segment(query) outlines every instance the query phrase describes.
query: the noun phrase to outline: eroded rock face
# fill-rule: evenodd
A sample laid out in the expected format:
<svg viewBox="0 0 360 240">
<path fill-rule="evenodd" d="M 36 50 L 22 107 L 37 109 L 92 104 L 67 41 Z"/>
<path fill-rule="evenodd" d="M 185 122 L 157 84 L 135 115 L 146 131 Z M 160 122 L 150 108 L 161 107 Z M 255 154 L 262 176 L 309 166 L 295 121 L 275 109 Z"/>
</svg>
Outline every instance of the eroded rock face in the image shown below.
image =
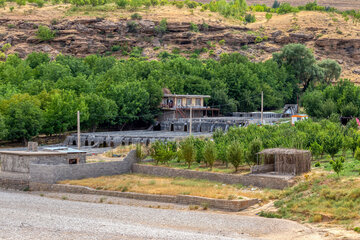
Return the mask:
<svg viewBox="0 0 360 240">
<path fill-rule="evenodd" d="M 138 46 L 147 49 L 143 54 L 150 57 L 152 48 L 161 47 L 168 51 L 175 47 L 185 50 L 192 50 L 204 47 L 209 47 L 209 42 L 217 43 L 222 40 L 226 41 L 224 45 L 214 51 L 216 54 L 224 52 L 242 51 L 241 46 L 248 45 L 255 50 L 270 54 L 281 49 L 285 45 L 291 43 L 301 43 L 315 46 L 315 53 L 322 57 L 333 57 L 345 62 L 357 64 L 360 62 L 360 39 L 347 39 L 325 38 L 316 39 L 315 35 L 327 30 L 316 28 L 305 29 L 301 32 L 285 32 L 278 30 L 265 34 L 260 35 L 251 33 L 250 29 L 242 26 L 224 26 L 216 23 L 210 24 L 205 28 L 199 24 L 200 33 L 190 32 L 190 22 L 172 22 L 168 23 L 166 34 L 157 34 L 156 27 L 160 22 L 145 20 L 134 21 L 124 19 L 114 22 L 99 18 L 95 18 L 71 20 L 62 20 L 53 25 L 49 24 L 47 26 L 56 32 L 56 37 L 48 42 L 43 42 L 36 37 L 36 32 L 39 25 L 47 25 L 37 21 L 11 20 L 0 18 L 0 26 L 13 26 L 0 33 L 0 47 L 6 43 L 10 43 L 13 47 L 9 51 L 18 53 L 21 58 L 32 52 L 37 51 L 47 52 L 54 56 L 60 53 L 83 57 L 90 54 L 103 54 L 111 49 L 115 45 L 126 45 L 130 47 Z M 248 52 L 257 56 L 254 52 L 249 50 Z"/>
</svg>

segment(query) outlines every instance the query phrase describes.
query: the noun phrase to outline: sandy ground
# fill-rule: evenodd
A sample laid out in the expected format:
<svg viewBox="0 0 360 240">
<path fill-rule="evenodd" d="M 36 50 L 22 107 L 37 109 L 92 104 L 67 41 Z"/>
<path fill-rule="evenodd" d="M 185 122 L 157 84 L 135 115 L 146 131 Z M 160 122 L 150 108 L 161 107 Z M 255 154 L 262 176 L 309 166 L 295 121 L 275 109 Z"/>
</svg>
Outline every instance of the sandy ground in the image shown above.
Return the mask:
<svg viewBox="0 0 360 240">
<path fill-rule="evenodd" d="M 325 236 L 323 232 L 308 227 L 292 221 L 257 217 L 203 210 L 193 211 L 186 210 L 185 206 L 169 204 L 164 204 L 115 198 L 104 198 L 100 196 L 45 193 L 45 195 L 38 193 L 29 193 L 0 190 L 0 239 L 7 239 L 208 239 L 285 239 L 333 239 Z"/>
</svg>

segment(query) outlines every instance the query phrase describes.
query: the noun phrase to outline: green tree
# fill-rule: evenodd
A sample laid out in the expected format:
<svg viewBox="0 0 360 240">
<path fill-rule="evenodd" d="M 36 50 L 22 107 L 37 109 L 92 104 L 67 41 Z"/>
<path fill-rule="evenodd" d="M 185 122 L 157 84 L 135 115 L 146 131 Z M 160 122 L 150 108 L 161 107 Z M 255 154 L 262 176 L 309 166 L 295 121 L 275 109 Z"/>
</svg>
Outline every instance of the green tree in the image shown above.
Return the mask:
<svg viewBox="0 0 360 240">
<path fill-rule="evenodd" d="M 323 151 L 323 147 L 320 145 L 316 142 L 316 141 L 312 143 L 310 147 L 310 150 L 313 157 L 314 155 L 315 159 L 316 160 L 317 160 Z"/>
<path fill-rule="evenodd" d="M 344 169 L 344 165 L 343 164 L 345 160 L 343 157 L 341 157 L 335 160 L 331 160 L 330 163 L 332 167 L 332 168 L 339 178 L 340 175 L 340 172 Z"/>
<path fill-rule="evenodd" d="M 117 111 L 118 111 L 116 103 L 112 100 L 111 99 L 107 99 L 101 96 L 97 96 L 99 95 L 92 93 L 90 94 L 85 96 L 85 102 L 88 108 L 89 117 L 86 123 L 87 126 L 92 128 L 92 131 L 95 131 L 97 127 L 101 124 L 106 123 L 113 123 L 117 115 Z"/>
<path fill-rule="evenodd" d="M 246 154 L 246 158 L 245 160 L 246 162 L 249 166 L 257 164 L 257 153 L 259 153 L 261 151 L 262 147 L 262 142 L 260 139 L 256 138 L 257 139 L 252 140 L 249 144 Z"/>
<path fill-rule="evenodd" d="M 204 149 L 204 156 L 205 160 L 212 171 L 213 166 L 217 156 L 215 143 L 212 141 L 208 141 L 205 146 Z"/>
<path fill-rule="evenodd" d="M 86 122 L 89 117 L 88 109 L 86 105 L 85 101 L 83 97 L 79 97 L 72 91 L 66 91 L 54 90 L 48 93 L 46 92 L 42 92 L 39 97 L 42 103 L 42 108 L 44 111 L 44 118 L 45 122 L 43 128 L 43 133 L 50 135 L 57 133 L 63 133 L 75 127 L 77 123 L 77 111 L 80 111 L 81 115 L 81 122 Z"/>
<path fill-rule="evenodd" d="M 282 48 L 281 53 L 273 53 L 273 59 L 281 66 L 285 66 L 290 73 L 294 74 L 295 78 L 299 80 L 303 87 L 303 91 L 305 92 L 312 82 L 323 79 L 324 75 L 324 70 L 317 65 L 313 54 L 305 45 L 299 44 L 289 44 Z"/>
<path fill-rule="evenodd" d="M 179 158 L 183 160 L 187 163 L 189 170 L 193 161 L 194 163 L 196 156 L 196 150 L 194 145 L 194 141 L 192 137 L 189 137 L 180 144 Z"/>
<path fill-rule="evenodd" d="M 341 72 L 341 68 L 339 64 L 334 60 L 330 59 L 325 59 L 318 63 L 318 66 L 324 69 L 324 82 L 328 84 L 331 83 L 331 82 L 339 79 Z"/>
<path fill-rule="evenodd" d="M 331 157 L 334 161 L 334 156 L 339 152 L 342 146 L 342 135 L 336 132 L 329 132 L 326 136 L 324 140 L 324 151 L 331 156 Z"/>
<path fill-rule="evenodd" d="M 51 41 L 55 36 L 55 32 L 50 29 L 49 27 L 45 26 L 39 25 L 38 29 L 36 33 L 37 38 L 42 41 Z"/>
<path fill-rule="evenodd" d="M 154 160 L 156 165 L 158 165 L 158 163 L 167 164 L 168 162 L 176 157 L 176 153 L 173 148 L 171 144 L 165 142 L 159 141 L 157 141 L 151 145 L 150 151 L 150 155 Z"/>
<path fill-rule="evenodd" d="M 40 108 L 40 102 L 35 98 L 27 94 L 15 94 L 10 99 L 1 101 L 0 105 L 1 107 L 1 112 L 5 119 L 5 126 L 8 131 L 7 138 L 11 140 L 21 140 L 26 142 L 33 137 L 39 134 L 41 130 L 43 123 L 43 114 Z"/>
<path fill-rule="evenodd" d="M 242 145 L 238 142 L 234 141 L 229 146 L 227 152 L 227 156 L 228 160 L 234 167 L 236 172 L 238 171 L 238 167 L 243 163 L 244 163 L 245 158 L 244 153 L 244 149 Z"/>
<path fill-rule="evenodd" d="M 355 151 L 355 152 L 354 156 L 356 160 L 360 161 L 360 147 L 357 147 Z"/>
<path fill-rule="evenodd" d="M 8 133 L 8 131 L 5 124 L 5 119 L 0 113 L 0 140 L 5 140 L 6 137 Z"/>
</svg>

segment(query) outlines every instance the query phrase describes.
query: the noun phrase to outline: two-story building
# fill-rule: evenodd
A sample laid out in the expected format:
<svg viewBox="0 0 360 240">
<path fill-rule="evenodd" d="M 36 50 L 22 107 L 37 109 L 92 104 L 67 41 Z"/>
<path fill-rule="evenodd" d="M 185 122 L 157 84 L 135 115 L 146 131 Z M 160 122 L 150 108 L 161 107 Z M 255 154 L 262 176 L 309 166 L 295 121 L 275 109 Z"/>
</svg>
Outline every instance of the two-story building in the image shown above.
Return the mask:
<svg viewBox="0 0 360 240">
<path fill-rule="evenodd" d="M 177 94 L 173 94 L 167 89 L 163 89 L 163 94 L 164 92 L 163 98 L 161 104 L 162 114 L 159 118 L 160 121 L 165 120 L 183 118 L 190 118 L 190 111 L 193 118 L 200 118 L 206 116 L 219 116 L 219 108 L 213 108 L 204 106 L 204 99 L 208 99 L 211 97 L 208 95 L 191 95 Z"/>
</svg>

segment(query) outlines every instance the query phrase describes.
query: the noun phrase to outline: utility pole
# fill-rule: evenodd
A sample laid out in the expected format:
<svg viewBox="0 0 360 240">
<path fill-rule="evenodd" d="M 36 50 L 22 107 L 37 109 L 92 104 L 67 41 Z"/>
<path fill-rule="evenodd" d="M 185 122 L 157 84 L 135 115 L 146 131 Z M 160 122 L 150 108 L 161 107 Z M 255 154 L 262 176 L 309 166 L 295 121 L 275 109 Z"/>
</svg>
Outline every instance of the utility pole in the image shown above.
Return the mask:
<svg viewBox="0 0 360 240">
<path fill-rule="evenodd" d="M 77 111 L 77 140 L 78 144 L 77 144 L 78 146 L 79 151 L 80 149 L 81 144 L 80 139 L 80 111 Z"/>
<path fill-rule="evenodd" d="M 263 125 L 263 90 L 261 93 L 261 125 Z"/>
<path fill-rule="evenodd" d="M 190 106 L 190 124 L 189 128 L 190 126 L 189 130 L 189 134 L 191 137 L 192 131 L 192 109 Z"/>
</svg>

